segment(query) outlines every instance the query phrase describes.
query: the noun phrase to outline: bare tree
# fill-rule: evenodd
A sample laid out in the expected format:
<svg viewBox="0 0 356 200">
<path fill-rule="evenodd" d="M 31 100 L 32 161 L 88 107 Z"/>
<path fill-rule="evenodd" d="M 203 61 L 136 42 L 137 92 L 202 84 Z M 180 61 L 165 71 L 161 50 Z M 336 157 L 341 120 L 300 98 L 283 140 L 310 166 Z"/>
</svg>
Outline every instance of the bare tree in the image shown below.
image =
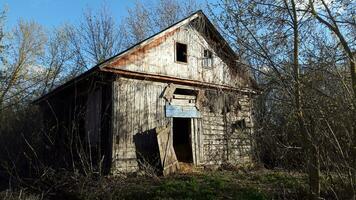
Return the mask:
<svg viewBox="0 0 356 200">
<path fill-rule="evenodd" d="M 5 32 L 4 29 L 4 24 L 6 17 L 6 10 L 2 10 L 1 12 L 0 10 L 0 61 L 3 62 L 4 62 L 4 58 L 3 53 L 6 47 L 6 45 L 4 43 Z"/>
<path fill-rule="evenodd" d="M 67 26 L 63 26 L 54 30 L 50 36 L 45 48 L 45 53 L 41 60 L 42 65 L 46 66 L 42 78 L 41 76 L 42 82 L 42 90 L 38 93 L 42 95 L 51 90 L 72 74 L 78 74 L 72 71 L 76 69 L 75 63 L 76 64 L 73 60 L 75 57 L 75 51 L 71 48 L 70 43 L 70 39 L 66 31 Z"/>
<path fill-rule="evenodd" d="M 128 16 L 123 20 L 122 25 L 125 31 L 127 37 L 126 46 L 130 46 L 136 43 L 161 30 L 166 28 L 171 25 L 195 12 L 199 6 L 195 0 L 189 0 L 183 4 L 176 0 L 161 0 L 154 4 L 150 5 L 146 4 L 141 1 L 136 1 L 134 7 L 128 9 Z"/>
<path fill-rule="evenodd" d="M 0 62 L 3 64 L 7 63 L 6 62 L 5 58 L 4 53 L 6 50 L 6 45 L 4 39 L 5 38 L 4 23 L 6 16 L 6 15 L 5 11 L 1 11 L 0 16 Z M 0 81 L 1 85 L 6 84 L 2 81 L 5 80 L 5 70 L 2 66 L 0 69 Z"/>
<path fill-rule="evenodd" d="M 0 104 L 2 108 L 6 104 L 12 104 L 21 102 L 27 98 L 28 92 L 33 92 L 34 85 L 39 84 L 31 82 L 38 71 L 42 69 L 37 64 L 39 58 L 44 54 L 44 46 L 47 39 L 42 27 L 34 22 L 19 21 L 17 26 L 11 35 L 11 41 L 7 56 L 8 59 L 4 65 L 5 71 L 5 78 L 2 85 L 0 87 Z"/>
<path fill-rule="evenodd" d="M 176 0 L 159 0 L 156 6 L 156 9 L 151 9 L 153 10 L 152 14 L 154 22 L 156 26 L 159 30 L 161 30 L 175 23 L 179 20 L 184 18 L 188 16 L 194 12 L 197 11 L 198 5 L 194 0 L 189 0 L 183 3 L 179 2 Z"/>
<path fill-rule="evenodd" d="M 125 42 L 127 47 L 132 45 L 146 38 L 150 35 L 154 33 L 154 28 L 152 25 L 152 21 L 151 17 L 150 12 L 146 5 L 137 1 L 136 0 L 134 8 L 129 8 L 128 11 L 128 15 L 124 21 L 123 19 L 122 26 L 125 31 L 126 38 L 127 38 Z"/>
<path fill-rule="evenodd" d="M 86 10 L 83 16 L 83 20 L 78 27 L 72 26 L 67 26 L 67 31 L 68 37 L 71 42 L 72 48 L 76 55 L 75 60 L 77 66 L 80 70 L 87 69 L 96 64 L 100 63 L 116 54 L 122 50 L 123 46 L 122 42 L 123 38 L 121 30 L 117 25 L 108 7 L 103 6 L 98 12 L 94 13 L 90 10 Z"/>
<path fill-rule="evenodd" d="M 315 1 L 309 0 L 309 10 L 312 16 L 321 24 L 327 27 L 336 37 L 339 41 L 342 48 L 345 53 L 349 63 L 349 69 L 351 80 L 351 88 L 353 92 L 353 104 L 352 108 L 353 112 L 353 117 L 350 118 L 355 122 L 352 124 L 351 133 L 352 137 L 351 139 L 353 146 L 351 148 L 351 152 L 353 159 L 353 169 L 352 171 L 353 181 L 351 181 L 351 185 L 353 193 L 352 199 L 356 199 L 355 187 L 356 183 L 356 116 L 356 108 L 355 110 L 356 102 L 356 56 L 355 52 L 356 40 L 355 34 L 354 32 L 356 27 L 355 14 L 355 3 L 348 1 L 339 0 L 331 4 L 323 0 L 319 0 Z"/>
<path fill-rule="evenodd" d="M 352 89 L 356 100 L 356 60 L 353 48 L 355 48 L 356 43 L 355 34 L 354 32 L 356 27 L 355 10 L 355 3 L 348 1 L 339 0 L 332 4 L 328 3 L 324 0 L 317 0 L 315 1 L 309 0 L 310 12 L 315 19 L 320 23 L 328 28 L 332 33 L 336 35 L 349 61 L 351 81 L 352 81 Z M 317 9 L 315 5 L 319 5 Z"/>
<path fill-rule="evenodd" d="M 307 71 L 310 66 L 306 64 L 307 59 L 312 59 L 304 52 L 311 51 L 317 51 L 320 49 L 311 49 L 311 44 L 315 43 L 313 36 L 320 32 L 318 24 L 312 23 L 312 19 L 307 10 L 301 8 L 299 2 L 293 0 L 273 1 L 234 1 L 230 2 L 220 1 L 218 4 L 223 11 L 215 18 L 225 35 L 232 43 L 238 51 L 242 58 L 248 61 L 260 83 L 265 84 L 267 93 L 264 95 L 267 106 L 275 105 L 280 107 L 275 109 L 281 110 L 281 114 L 275 111 L 267 108 L 272 114 L 272 120 L 267 121 L 272 124 L 281 123 L 273 129 L 282 129 L 287 128 L 291 133 L 295 132 L 299 137 L 281 144 L 281 149 L 295 150 L 299 151 L 299 146 L 303 147 L 307 159 L 305 159 L 308 169 L 311 199 L 318 199 L 320 195 L 320 163 L 319 138 L 323 135 L 322 125 L 317 123 L 318 119 L 323 117 L 318 116 L 311 110 L 316 109 L 316 104 L 310 107 L 311 98 L 318 98 L 316 93 L 312 94 L 316 96 L 306 96 L 307 91 L 313 90 L 310 85 L 306 84 L 306 75 Z M 262 130 L 271 126 L 262 122 Z M 283 133 L 290 138 L 289 133 Z M 288 120 L 287 125 L 282 121 Z M 312 48 L 323 48 L 322 46 L 314 47 Z M 327 108 L 318 108 L 324 110 Z"/>
<path fill-rule="evenodd" d="M 214 7 L 218 6 L 223 11 L 214 16 L 224 34 L 229 40 L 242 58 L 248 61 L 257 79 L 266 89 L 257 107 L 258 119 L 257 126 L 261 128 L 261 136 L 266 139 L 266 134 L 274 138 L 269 141 L 278 146 L 276 154 L 288 157 L 285 152 L 290 155 L 298 155 L 299 149 L 303 149 L 307 159 L 300 161 L 306 161 L 312 200 L 318 198 L 320 194 L 320 163 L 324 164 L 322 174 L 326 174 L 334 181 L 340 181 L 348 192 L 334 192 L 335 196 L 348 194 L 343 198 L 355 198 L 355 119 L 353 87 L 353 59 L 352 55 L 355 44 L 355 29 L 353 4 L 348 1 L 336 1 L 331 4 L 325 1 L 295 1 L 291 0 L 275 1 L 219 1 Z M 346 75 L 345 65 L 350 65 L 350 74 Z M 294 165 L 296 161 L 283 161 Z M 335 174 L 339 177 L 335 180 Z M 336 36 L 332 37 L 329 32 Z M 211 9 L 213 14 L 215 9 Z"/>
<path fill-rule="evenodd" d="M 293 35 L 293 61 L 294 83 L 294 95 L 295 101 L 296 113 L 300 131 L 302 134 L 302 138 L 306 138 L 303 141 L 306 145 L 308 159 L 309 181 L 311 192 L 311 198 L 316 200 L 320 198 L 320 163 L 319 158 L 318 147 L 314 141 L 316 140 L 315 133 L 315 125 L 312 119 L 310 125 L 311 126 L 309 131 L 307 127 L 305 115 L 302 106 L 303 102 L 301 102 L 306 100 L 304 95 L 301 89 L 301 77 L 299 61 L 299 53 L 300 39 L 299 18 L 297 11 L 296 2 L 293 0 L 288 1 L 284 0 L 284 3 L 290 17 L 292 23 Z"/>
</svg>

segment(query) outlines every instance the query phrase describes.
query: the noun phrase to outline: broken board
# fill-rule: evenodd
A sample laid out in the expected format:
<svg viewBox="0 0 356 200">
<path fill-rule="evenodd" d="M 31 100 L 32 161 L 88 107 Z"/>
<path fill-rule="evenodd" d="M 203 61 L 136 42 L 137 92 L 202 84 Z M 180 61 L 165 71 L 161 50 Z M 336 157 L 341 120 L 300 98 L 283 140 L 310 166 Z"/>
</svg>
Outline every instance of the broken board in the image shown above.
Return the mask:
<svg viewBox="0 0 356 200">
<path fill-rule="evenodd" d="M 156 128 L 157 138 L 159 149 L 160 158 L 163 169 L 163 175 L 165 176 L 172 173 L 177 172 L 179 169 L 179 165 L 173 146 L 173 141 L 172 137 L 170 133 L 171 127 L 169 125 L 165 126 Z"/>
</svg>

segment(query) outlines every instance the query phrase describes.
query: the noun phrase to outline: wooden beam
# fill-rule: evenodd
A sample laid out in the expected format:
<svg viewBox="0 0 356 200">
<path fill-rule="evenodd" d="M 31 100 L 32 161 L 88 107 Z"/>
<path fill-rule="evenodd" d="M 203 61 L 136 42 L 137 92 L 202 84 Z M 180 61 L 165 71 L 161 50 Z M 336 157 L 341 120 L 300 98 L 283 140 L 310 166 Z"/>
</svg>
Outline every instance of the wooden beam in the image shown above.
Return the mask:
<svg viewBox="0 0 356 200">
<path fill-rule="evenodd" d="M 101 69 L 101 71 L 114 73 L 122 76 L 131 78 L 149 80 L 163 82 L 179 84 L 186 85 L 202 87 L 218 89 L 225 90 L 233 91 L 241 93 L 250 94 L 257 94 L 257 92 L 251 89 L 247 88 L 239 88 L 226 85 L 222 85 L 218 84 L 204 82 L 196 80 L 185 79 L 174 77 L 164 75 L 152 74 L 127 70 L 120 69 L 113 67 L 106 67 Z"/>
</svg>

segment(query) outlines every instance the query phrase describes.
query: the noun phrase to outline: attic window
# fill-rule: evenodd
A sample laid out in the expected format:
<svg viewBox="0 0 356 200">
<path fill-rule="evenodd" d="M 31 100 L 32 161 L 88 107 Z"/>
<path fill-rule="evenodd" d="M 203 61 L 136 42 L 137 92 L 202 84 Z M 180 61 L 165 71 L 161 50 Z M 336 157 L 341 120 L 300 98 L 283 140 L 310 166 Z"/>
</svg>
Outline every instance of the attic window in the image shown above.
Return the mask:
<svg viewBox="0 0 356 200">
<path fill-rule="evenodd" d="M 244 129 L 248 126 L 246 126 L 246 122 L 245 119 L 240 119 L 242 120 L 239 120 L 232 124 L 232 128 L 235 129 Z"/>
<path fill-rule="evenodd" d="M 246 123 L 245 119 L 243 119 L 238 121 L 237 122 L 237 126 L 242 129 L 246 128 Z"/>
<path fill-rule="evenodd" d="M 176 61 L 179 62 L 187 63 L 187 45 L 182 43 L 176 42 Z"/>
<path fill-rule="evenodd" d="M 191 95 L 196 96 L 198 92 L 199 91 L 187 89 L 181 88 L 176 88 L 174 92 L 174 94 L 183 95 Z"/>
<path fill-rule="evenodd" d="M 205 49 L 203 53 L 203 67 L 211 68 L 213 65 L 213 59 L 212 52 L 209 50 Z"/>
</svg>

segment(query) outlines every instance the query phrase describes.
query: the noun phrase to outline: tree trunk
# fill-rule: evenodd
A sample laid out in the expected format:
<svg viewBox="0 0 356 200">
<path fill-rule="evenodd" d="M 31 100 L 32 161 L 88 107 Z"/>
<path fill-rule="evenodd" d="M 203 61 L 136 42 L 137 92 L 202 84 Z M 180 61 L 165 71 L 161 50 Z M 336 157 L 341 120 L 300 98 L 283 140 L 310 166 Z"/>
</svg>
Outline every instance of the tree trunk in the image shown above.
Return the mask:
<svg viewBox="0 0 356 200">
<path fill-rule="evenodd" d="M 352 129 L 352 136 L 353 134 L 352 141 L 351 153 L 352 157 L 352 178 L 350 186 L 352 189 L 352 195 L 351 199 L 354 200 L 356 200 L 356 53 L 352 53 L 351 51 L 350 62 L 350 71 L 352 87 L 354 95 L 352 111 L 353 111 L 353 117 L 352 122 L 353 120 Z"/>
<path fill-rule="evenodd" d="M 315 145 L 311 145 L 310 159 L 309 162 L 310 162 L 309 167 L 309 180 L 311 196 L 310 199 L 319 199 L 320 195 L 320 168 L 319 151 L 318 147 Z"/>
<path fill-rule="evenodd" d="M 295 99 L 295 105 L 296 111 L 299 127 L 302 137 L 303 142 L 307 154 L 308 162 L 307 160 L 309 180 L 310 192 L 310 199 L 312 200 L 319 199 L 320 193 L 320 182 L 319 178 L 320 174 L 320 166 L 319 159 L 318 150 L 313 143 L 313 136 L 309 133 L 305 123 L 305 118 L 303 113 L 302 104 L 302 100 L 303 98 L 301 90 L 300 77 L 299 54 L 299 29 L 298 19 L 295 2 L 294 0 L 291 0 L 292 8 L 293 30 L 293 65 L 294 78 L 295 84 L 294 83 Z"/>
<path fill-rule="evenodd" d="M 350 70 L 352 83 L 352 87 L 354 94 L 354 104 L 356 100 L 356 53 L 351 53 L 353 54 L 351 58 L 350 59 Z"/>
<path fill-rule="evenodd" d="M 313 119 L 310 119 L 311 123 L 311 127 L 309 145 L 308 143 L 309 149 L 309 156 L 308 171 L 309 175 L 310 193 L 310 199 L 314 200 L 319 199 L 320 195 L 320 161 L 319 146 L 317 141 L 317 137 L 315 131 L 315 125 Z"/>
</svg>

